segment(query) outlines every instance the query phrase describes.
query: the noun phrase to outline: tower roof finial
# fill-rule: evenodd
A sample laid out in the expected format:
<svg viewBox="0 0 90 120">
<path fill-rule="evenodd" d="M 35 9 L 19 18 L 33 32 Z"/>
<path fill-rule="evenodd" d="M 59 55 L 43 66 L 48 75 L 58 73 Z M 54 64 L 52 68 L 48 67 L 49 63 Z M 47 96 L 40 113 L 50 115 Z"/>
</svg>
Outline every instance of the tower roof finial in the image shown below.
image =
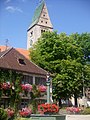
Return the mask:
<svg viewBox="0 0 90 120">
<path fill-rule="evenodd" d="M 39 4 L 40 3 L 44 2 L 44 0 L 39 0 Z"/>
</svg>

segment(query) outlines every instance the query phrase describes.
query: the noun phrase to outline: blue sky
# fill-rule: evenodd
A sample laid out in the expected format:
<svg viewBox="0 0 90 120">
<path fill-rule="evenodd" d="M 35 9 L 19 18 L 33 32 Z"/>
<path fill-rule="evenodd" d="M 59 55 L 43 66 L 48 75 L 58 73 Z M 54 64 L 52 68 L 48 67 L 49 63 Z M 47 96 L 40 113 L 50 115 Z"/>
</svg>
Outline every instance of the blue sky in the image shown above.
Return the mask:
<svg viewBox="0 0 90 120">
<path fill-rule="evenodd" d="M 17 48 L 22 48 L 26 49 L 27 39 L 27 29 L 29 26 L 31 22 L 35 9 L 38 5 L 40 0 L 0 0 L 0 45 L 5 45 L 5 42 L 7 38 L 8 40 L 8 45 Z M 45 0 L 48 10 L 50 18 L 54 28 L 54 30 L 58 32 L 58 33 L 65 32 L 66 34 L 70 34 L 78 32 L 79 33 L 90 32 L 90 0 Z"/>
</svg>

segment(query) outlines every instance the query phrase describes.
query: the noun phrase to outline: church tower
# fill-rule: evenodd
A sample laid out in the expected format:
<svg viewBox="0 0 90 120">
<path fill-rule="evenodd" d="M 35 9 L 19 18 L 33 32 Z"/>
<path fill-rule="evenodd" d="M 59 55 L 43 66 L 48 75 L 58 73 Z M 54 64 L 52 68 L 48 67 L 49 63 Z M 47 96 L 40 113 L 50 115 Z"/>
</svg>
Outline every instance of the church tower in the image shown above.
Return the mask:
<svg viewBox="0 0 90 120">
<path fill-rule="evenodd" d="M 53 31 L 53 27 L 51 22 L 50 19 L 46 5 L 44 0 L 42 1 L 41 1 L 40 5 L 37 7 L 34 13 L 34 14 L 31 25 L 30 26 L 27 31 L 27 49 L 31 48 L 33 44 L 37 41 L 40 36 L 41 36 L 42 32 L 49 31 Z"/>
</svg>

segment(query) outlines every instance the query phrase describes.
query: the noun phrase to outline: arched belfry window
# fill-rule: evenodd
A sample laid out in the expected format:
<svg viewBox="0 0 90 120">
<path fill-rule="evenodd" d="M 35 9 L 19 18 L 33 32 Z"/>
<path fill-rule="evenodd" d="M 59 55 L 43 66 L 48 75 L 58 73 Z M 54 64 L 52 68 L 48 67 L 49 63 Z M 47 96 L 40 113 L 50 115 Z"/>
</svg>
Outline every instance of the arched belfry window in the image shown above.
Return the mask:
<svg viewBox="0 0 90 120">
<path fill-rule="evenodd" d="M 41 32 L 42 33 L 46 31 L 42 29 Z"/>
</svg>

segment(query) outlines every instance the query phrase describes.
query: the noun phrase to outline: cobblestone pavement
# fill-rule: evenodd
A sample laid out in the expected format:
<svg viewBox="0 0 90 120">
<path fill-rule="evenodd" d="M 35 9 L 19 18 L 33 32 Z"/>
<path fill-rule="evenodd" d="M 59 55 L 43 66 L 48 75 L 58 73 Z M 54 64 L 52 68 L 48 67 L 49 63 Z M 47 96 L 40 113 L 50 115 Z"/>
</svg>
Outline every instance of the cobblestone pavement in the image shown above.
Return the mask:
<svg viewBox="0 0 90 120">
<path fill-rule="evenodd" d="M 66 115 L 66 120 L 90 120 L 90 115 Z"/>
</svg>

